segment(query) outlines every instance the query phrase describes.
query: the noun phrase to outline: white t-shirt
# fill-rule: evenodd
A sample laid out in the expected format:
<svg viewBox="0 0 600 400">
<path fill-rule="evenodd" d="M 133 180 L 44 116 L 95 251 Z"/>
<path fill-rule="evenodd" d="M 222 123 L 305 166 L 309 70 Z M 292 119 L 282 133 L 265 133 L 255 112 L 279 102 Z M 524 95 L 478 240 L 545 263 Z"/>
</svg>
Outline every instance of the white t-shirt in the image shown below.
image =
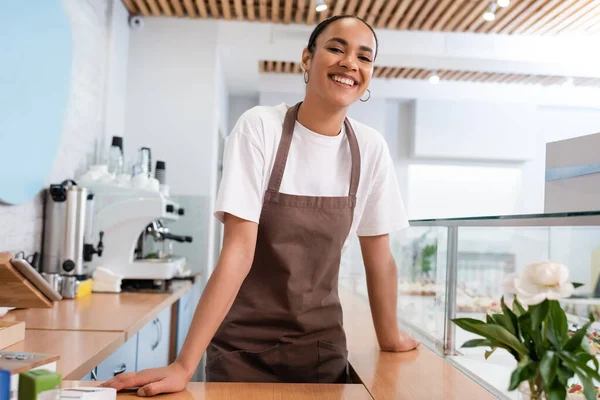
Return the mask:
<svg viewBox="0 0 600 400">
<path fill-rule="evenodd" d="M 283 103 L 275 107 L 257 106 L 247 111 L 240 117 L 227 140 L 224 152 L 222 178 L 217 199 L 215 216 L 223 223 L 224 213 L 229 213 L 243 219 L 258 223 L 266 190 L 282 133 L 282 128 L 287 106 Z M 409 226 L 389 150 L 383 136 L 372 128 L 350 119 L 358 141 L 361 158 L 361 171 L 356 204 L 350 235 L 371 236 L 385 234 Z M 284 194 L 312 196 L 347 196 L 350 184 L 351 156 L 347 137 L 344 129 L 335 137 L 322 135 L 309 130 L 296 121 L 294 133 L 280 190 Z"/>
</svg>

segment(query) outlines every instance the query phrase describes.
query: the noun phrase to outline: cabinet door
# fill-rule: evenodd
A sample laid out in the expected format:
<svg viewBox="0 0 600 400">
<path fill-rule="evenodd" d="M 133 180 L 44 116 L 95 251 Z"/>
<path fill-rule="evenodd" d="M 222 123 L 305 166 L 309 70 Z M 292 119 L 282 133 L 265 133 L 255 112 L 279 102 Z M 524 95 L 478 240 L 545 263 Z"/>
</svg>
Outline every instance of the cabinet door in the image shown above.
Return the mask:
<svg viewBox="0 0 600 400">
<path fill-rule="evenodd" d="M 119 374 L 126 372 L 136 372 L 137 350 L 137 335 L 131 338 L 116 351 L 108 357 L 100 364 L 96 367 L 96 375 L 98 380 L 103 381 L 110 379 Z"/>
<path fill-rule="evenodd" d="M 177 356 L 180 352 L 188 332 L 195 307 L 192 301 L 192 290 L 190 289 L 180 298 L 178 307 L 177 328 L 176 351 Z"/>
<path fill-rule="evenodd" d="M 156 318 L 139 331 L 138 336 L 138 346 L 137 369 L 139 371 L 152 368 L 167 366 L 169 362 L 170 323 L 171 313 L 171 307 L 168 307 Z"/>
</svg>

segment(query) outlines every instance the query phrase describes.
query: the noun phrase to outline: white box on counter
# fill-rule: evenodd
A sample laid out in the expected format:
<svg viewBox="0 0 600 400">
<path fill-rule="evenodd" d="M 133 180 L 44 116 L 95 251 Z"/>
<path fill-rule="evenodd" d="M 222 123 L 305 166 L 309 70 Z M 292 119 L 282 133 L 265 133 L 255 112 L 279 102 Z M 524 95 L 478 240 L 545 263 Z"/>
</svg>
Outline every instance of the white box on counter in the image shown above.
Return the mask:
<svg viewBox="0 0 600 400">
<path fill-rule="evenodd" d="M 545 203 L 545 213 L 592 211 L 600 211 L 600 133 L 559 141 L 547 143 L 546 148 Z"/>
</svg>

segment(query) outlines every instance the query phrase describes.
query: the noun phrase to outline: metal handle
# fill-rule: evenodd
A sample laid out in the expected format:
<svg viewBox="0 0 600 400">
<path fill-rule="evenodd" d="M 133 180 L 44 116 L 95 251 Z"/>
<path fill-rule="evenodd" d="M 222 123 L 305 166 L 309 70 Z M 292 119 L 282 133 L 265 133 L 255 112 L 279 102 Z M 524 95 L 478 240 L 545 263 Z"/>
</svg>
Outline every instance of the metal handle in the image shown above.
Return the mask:
<svg viewBox="0 0 600 400">
<path fill-rule="evenodd" d="M 113 376 L 116 376 L 121 374 L 125 372 L 127 368 L 126 364 L 124 363 L 123 362 L 120 366 L 120 368 L 114 371 L 113 372 Z"/>
<path fill-rule="evenodd" d="M 153 322 L 156 325 L 157 329 L 157 340 L 155 344 L 153 344 L 151 348 L 153 352 L 157 347 L 158 347 L 162 339 L 162 325 L 160 319 L 156 318 Z"/>
<path fill-rule="evenodd" d="M 90 374 L 93 381 L 97 381 L 98 380 L 97 373 L 97 367 L 95 367 L 91 372 Z"/>
</svg>

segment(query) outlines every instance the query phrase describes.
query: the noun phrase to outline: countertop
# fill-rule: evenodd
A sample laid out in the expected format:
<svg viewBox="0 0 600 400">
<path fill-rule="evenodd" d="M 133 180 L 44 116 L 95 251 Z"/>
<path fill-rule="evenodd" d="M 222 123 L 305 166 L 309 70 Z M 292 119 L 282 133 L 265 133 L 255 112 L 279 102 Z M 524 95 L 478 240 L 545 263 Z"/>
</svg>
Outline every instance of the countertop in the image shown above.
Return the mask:
<svg viewBox="0 0 600 400">
<path fill-rule="evenodd" d="M 407 353 L 386 353 L 379 350 L 367 299 L 349 290 L 340 288 L 340 295 L 344 311 L 344 322 L 348 338 L 349 360 L 360 382 L 348 385 L 301 385 L 190 383 L 187 390 L 181 393 L 165 396 L 173 400 L 184 399 L 336 399 L 354 399 L 459 400 L 480 400 L 495 399 L 494 396 L 425 346 Z M 66 381 L 78 380 L 97 365 L 163 310 L 174 303 L 191 287 L 191 283 L 185 283 L 172 294 L 94 294 L 83 298 L 58 302 L 53 309 L 12 310 L 2 319 L 27 321 L 26 339 L 6 349 L 10 351 L 26 351 L 60 354 L 58 370 Z M 70 384 L 89 386 L 90 382 L 66 382 Z M 123 393 L 122 397 L 134 396 L 134 393 Z"/>
</svg>

